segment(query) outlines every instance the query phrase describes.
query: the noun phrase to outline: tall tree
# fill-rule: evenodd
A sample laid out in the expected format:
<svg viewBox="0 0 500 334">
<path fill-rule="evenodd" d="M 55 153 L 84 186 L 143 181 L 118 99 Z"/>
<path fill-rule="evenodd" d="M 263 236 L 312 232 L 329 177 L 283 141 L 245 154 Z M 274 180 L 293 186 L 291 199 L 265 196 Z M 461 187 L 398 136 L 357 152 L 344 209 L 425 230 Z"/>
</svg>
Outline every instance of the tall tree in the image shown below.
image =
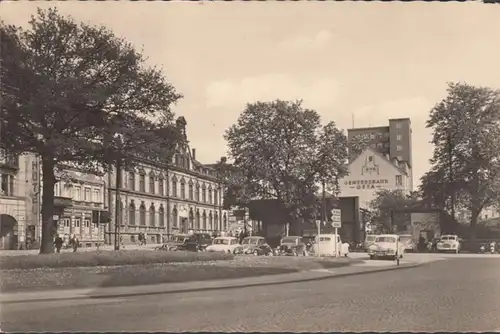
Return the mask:
<svg viewBox="0 0 500 334">
<path fill-rule="evenodd" d="M 226 131 L 225 138 L 228 143 L 230 158 L 234 158 L 234 166 L 242 177 L 240 187 L 247 198 L 259 198 L 276 199 L 284 205 L 290 223 L 298 218 L 302 210 L 314 202 L 306 200 L 316 193 L 322 181 L 333 194 L 338 192 L 338 180 L 348 173 L 345 164 L 347 157 L 347 141 L 343 132 L 332 122 L 322 127 L 317 111 L 303 108 L 301 101 L 286 101 L 278 100 L 270 102 L 259 102 L 248 104 L 236 123 Z"/>
<path fill-rule="evenodd" d="M 52 237 L 56 226 L 53 220 L 55 173 L 56 168 L 70 165 L 92 173 L 102 171 L 110 163 L 117 160 L 130 165 L 137 157 L 167 161 L 180 136 L 173 122 L 173 115 L 170 108 L 181 97 L 166 80 L 159 69 L 146 66 L 145 59 L 132 45 L 105 28 L 75 22 L 72 18 L 63 16 L 55 9 L 39 10 L 37 15 L 32 17 L 29 30 L 3 24 L 0 25 L 0 34 L 3 83 L 1 100 L 2 124 L 0 147 L 15 153 L 32 152 L 41 158 L 43 181 L 42 204 L 42 239 L 40 253 L 53 253 Z"/>
<path fill-rule="evenodd" d="M 362 134 L 358 134 L 351 139 L 349 143 L 349 155 L 350 161 L 352 161 L 358 156 L 367 148 L 369 147 L 369 138 L 366 136 Z"/>
<path fill-rule="evenodd" d="M 428 192 L 428 196 L 433 196 L 443 202 L 443 198 L 450 197 L 450 205 L 463 207 L 471 212 L 470 232 L 471 240 L 475 241 L 475 233 L 478 217 L 482 210 L 497 203 L 500 197 L 499 179 L 500 175 L 500 95 L 499 91 L 484 87 L 476 87 L 462 83 L 450 83 L 448 89 L 448 95 L 432 109 L 426 126 L 433 130 L 434 153 L 431 160 L 432 172 L 427 174 L 422 181 L 428 185 L 426 189 L 432 189 L 431 184 L 437 184 L 440 188 Z"/>
</svg>

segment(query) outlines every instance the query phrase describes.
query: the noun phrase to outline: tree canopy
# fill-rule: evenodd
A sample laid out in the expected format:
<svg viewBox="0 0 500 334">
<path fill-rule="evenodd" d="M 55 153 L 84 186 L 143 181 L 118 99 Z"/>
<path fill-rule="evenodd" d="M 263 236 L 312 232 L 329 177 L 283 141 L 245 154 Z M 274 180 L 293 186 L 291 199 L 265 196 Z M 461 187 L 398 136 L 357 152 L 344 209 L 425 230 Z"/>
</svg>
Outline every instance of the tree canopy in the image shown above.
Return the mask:
<svg viewBox="0 0 500 334">
<path fill-rule="evenodd" d="M 239 117 L 237 123 L 230 127 L 225 134 L 229 150 L 229 157 L 234 160 L 233 166 L 239 172 L 241 192 L 248 198 L 275 199 L 280 201 L 289 213 L 290 220 L 297 218 L 301 210 L 316 201 L 307 201 L 317 193 L 320 184 L 324 182 L 328 190 L 334 193 L 338 192 L 338 180 L 348 173 L 345 164 L 347 160 L 347 140 L 342 130 L 338 129 L 333 121 L 322 127 L 319 114 L 313 110 L 302 108 L 302 101 L 288 101 L 277 100 L 270 102 L 259 102 L 248 104 Z"/>
<path fill-rule="evenodd" d="M 416 191 L 406 195 L 402 190 L 391 190 L 383 189 L 376 192 L 375 197 L 369 204 L 372 215 L 372 231 L 380 233 L 393 233 L 393 226 L 404 225 L 406 218 L 404 212 L 406 209 L 417 208 L 419 200 Z"/>
<path fill-rule="evenodd" d="M 53 252 L 52 237 L 55 230 L 53 221 L 55 172 L 57 167 L 70 165 L 89 172 L 99 172 L 118 159 L 130 165 L 136 158 L 144 158 L 167 162 L 180 137 L 173 121 L 171 106 L 181 97 L 166 80 L 160 69 L 146 66 L 146 59 L 129 43 L 105 28 L 76 22 L 70 17 L 62 16 L 56 9 L 40 10 L 31 18 L 29 30 L 4 24 L 0 25 L 2 80 L 1 110 L 2 114 L 1 148 L 17 153 L 31 152 L 41 156 L 43 177 L 42 238 L 41 253 Z"/>
<path fill-rule="evenodd" d="M 497 204 L 500 198 L 500 95 L 499 91 L 484 87 L 476 87 L 463 83 L 449 83 L 447 96 L 431 110 L 427 125 L 433 132 L 432 142 L 435 146 L 433 156 L 431 160 L 432 168 L 422 179 L 422 192 L 424 197 L 433 202 L 438 206 L 450 208 L 453 204 L 458 207 L 471 211 L 471 239 L 475 239 L 475 231 L 478 217 L 483 209 Z"/>
</svg>

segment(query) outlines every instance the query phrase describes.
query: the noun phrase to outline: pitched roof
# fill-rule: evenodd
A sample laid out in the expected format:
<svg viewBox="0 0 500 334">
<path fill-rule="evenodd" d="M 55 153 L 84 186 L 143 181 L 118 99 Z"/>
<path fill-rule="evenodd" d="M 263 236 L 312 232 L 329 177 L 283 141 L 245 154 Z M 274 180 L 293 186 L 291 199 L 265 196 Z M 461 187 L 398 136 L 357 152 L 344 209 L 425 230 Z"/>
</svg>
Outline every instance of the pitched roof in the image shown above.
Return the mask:
<svg viewBox="0 0 500 334">
<path fill-rule="evenodd" d="M 394 164 L 395 163 L 388 159 L 385 156 L 379 152 L 375 150 L 370 147 L 367 147 L 366 149 L 353 160 L 352 160 L 351 164 L 352 164 L 359 159 L 364 152 L 369 151 L 375 155 L 382 159 L 391 165 L 401 173 L 407 176 L 408 174 L 407 172 L 400 167 Z"/>
</svg>

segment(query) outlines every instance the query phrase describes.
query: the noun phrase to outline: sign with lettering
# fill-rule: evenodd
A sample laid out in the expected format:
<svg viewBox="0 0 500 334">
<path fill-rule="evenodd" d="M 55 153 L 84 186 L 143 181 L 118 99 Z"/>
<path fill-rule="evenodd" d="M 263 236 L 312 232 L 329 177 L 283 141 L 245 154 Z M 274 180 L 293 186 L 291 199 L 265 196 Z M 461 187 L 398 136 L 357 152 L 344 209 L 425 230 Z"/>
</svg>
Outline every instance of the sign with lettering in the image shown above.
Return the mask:
<svg viewBox="0 0 500 334">
<path fill-rule="evenodd" d="M 380 187 L 385 184 L 386 184 L 390 183 L 388 179 L 370 179 L 366 180 L 354 180 L 346 181 L 343 183 L 353 189 L 375 189 Z"/>
</svg>

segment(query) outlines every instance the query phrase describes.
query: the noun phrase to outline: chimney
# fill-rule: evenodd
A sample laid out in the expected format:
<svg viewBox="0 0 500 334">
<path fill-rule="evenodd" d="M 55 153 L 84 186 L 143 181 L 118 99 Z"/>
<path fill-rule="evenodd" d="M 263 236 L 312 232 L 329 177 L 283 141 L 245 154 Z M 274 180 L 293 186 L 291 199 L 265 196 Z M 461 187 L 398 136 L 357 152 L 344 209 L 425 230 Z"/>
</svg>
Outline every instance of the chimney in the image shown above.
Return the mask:
<svg viewBox="0 0 500 334">
<path fill-rule="evenodd" d="M 196 160 L 196 150 L 194 147 L 192 150 L 192 156 L 193 160 Z"/>
</svg>

